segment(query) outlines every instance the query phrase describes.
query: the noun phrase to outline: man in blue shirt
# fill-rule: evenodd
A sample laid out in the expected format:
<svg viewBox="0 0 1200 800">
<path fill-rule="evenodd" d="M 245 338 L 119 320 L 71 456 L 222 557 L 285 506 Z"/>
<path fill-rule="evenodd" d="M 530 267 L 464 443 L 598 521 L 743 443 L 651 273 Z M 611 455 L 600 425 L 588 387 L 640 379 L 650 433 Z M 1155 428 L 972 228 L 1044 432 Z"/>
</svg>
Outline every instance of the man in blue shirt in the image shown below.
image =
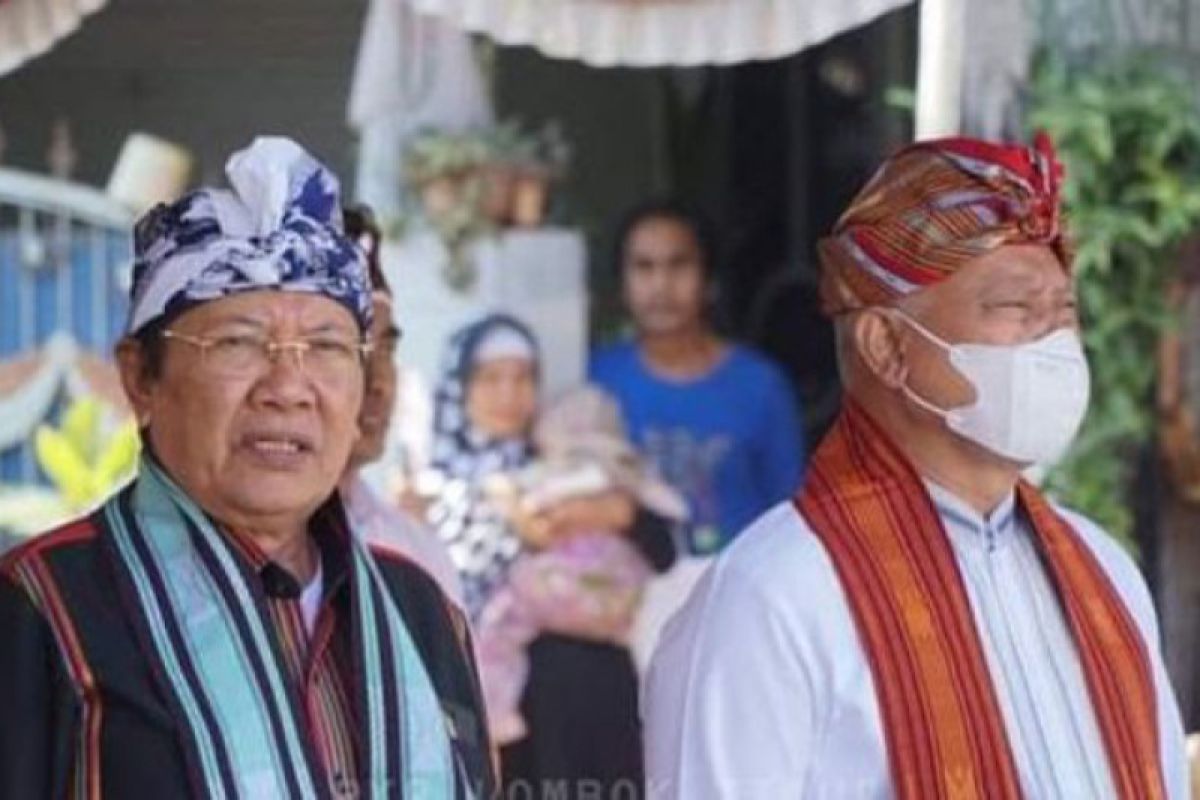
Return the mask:
<svg viewBox="0 0 1200 800">
<path fill-rule="evenodd" d="M 799 487 L 804 451 L 794 392 L 784 374 L 762 354 L 719 337 L 707 314 L 714 287 L 712 237 L 702 218 L 681 205 L 655 202 L 632 211 L 618 231 L 617 252 L 623 298 L 635 330 L 635 338 L 599 349 L 591 358 L 590 379 L 617 397 L 634 440 L 665 477 L 688 495 L 693 517 L 687 547 L 695 554 L 715 552 L 768 507 L 792 494 Z"/>
</svg>

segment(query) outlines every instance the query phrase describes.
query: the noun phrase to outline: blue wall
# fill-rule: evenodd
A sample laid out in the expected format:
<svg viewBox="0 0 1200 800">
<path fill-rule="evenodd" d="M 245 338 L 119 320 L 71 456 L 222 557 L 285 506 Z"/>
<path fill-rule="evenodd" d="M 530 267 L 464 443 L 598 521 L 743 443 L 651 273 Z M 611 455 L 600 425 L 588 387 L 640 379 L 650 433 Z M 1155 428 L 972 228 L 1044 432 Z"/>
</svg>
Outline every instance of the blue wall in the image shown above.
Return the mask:
<svg viewBox="0 0 1200 800">
<path fill-rule="evenodd" d="M 118 276 L 130 259 L 129 234 L 76 227 L 69 241 L 56 250 L 54 230 L 48 228 L 38 232 L 46 250 L 46 263 L 30 268 L 22 259 L 21 237 L 11 228 L 0 232 L 0 362 L 36 348 L 58 330 L 68 331 L 81 346 L 99 354 L 109 354 L 123 327 L 127 308 L 126 294 L 118 285 Z M 31 447 L 27 444 L 0 452 L 0 482 L 29 482 L 39 478 Z"/>
</svg>

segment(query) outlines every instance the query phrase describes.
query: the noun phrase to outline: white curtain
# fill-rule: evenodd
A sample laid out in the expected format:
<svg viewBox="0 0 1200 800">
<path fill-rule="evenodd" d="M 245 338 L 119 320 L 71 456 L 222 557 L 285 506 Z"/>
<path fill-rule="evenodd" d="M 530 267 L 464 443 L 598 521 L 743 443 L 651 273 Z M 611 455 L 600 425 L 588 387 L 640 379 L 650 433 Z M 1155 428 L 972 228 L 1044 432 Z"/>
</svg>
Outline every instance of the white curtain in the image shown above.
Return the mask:
<svg viewBox="0 0 1200 800">
<path fill-rule="evenodd" d="M 422 12 L 438 14 L 468 30 L 485 34 L 503 44 L 533 46 L 548 56 L 578 60 L 596 66 L 689 66 L 733 63 L 786 56 L 868 22 L 882 13 L 907 4 L 912 0 L 409 0 L 413 7 Z"/>
<path fill-rule="evenodd" d="M 1024 137 L 1022 99 L 1029 77 L 1034 46 L 1033 21 L 1030 17 L 1024 0 L 971 0 L 967 3 L 963 50 L 971 56 L 963 60 L 963 84 L 961 100 L 963 133 L 993 139 L 1017 140 Z"/>
<path fill-rule="evenodd" d="M 349 123 L 360 134 L 356 189 L 356 196 L 384 216 L 397 212 L 401 206 L 402 156 L 405 140 L 424 126 L 458 130 L 490 124 L 494 115 L 466 33 L 441 18 L 417 13 L 402 0 L 371 0 L 360 43 L 348 107 Z"/>
<path fill-rule="evenodd" d="M 76 30 L 85 16 L 98 10 L 107 4 L 107 0 L 0 0 L 0 76 L 15 69 L 26 61 L 49 50 L 55 42 Z"/>
</svg>

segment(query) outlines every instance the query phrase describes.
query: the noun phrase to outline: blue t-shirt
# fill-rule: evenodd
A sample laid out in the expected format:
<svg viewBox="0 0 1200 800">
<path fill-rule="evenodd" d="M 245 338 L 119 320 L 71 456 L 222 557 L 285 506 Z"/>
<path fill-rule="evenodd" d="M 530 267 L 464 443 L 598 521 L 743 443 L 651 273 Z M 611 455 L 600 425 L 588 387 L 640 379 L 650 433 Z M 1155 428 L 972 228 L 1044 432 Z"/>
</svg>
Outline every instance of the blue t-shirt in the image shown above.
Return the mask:
<svg viewBox="0 0 1200 800">
<path fill-rule="evenodd" d="M 668 481 L 685 493 L 692 510 L 688 549 L 700 553 L 718 550 L 768 507 L 790 496 L 799 487 L 805 448 L 792 388 L 783 373 L 765 357 L 744 346 L 731 346 L 723 360 L 705 376 L 684 380 L 662 377 L 649 370 L 634 342 L 625 342 L 596 350 L 591 358 L 589 379 L 617 398 L 634 442 Z"/>
</svg>

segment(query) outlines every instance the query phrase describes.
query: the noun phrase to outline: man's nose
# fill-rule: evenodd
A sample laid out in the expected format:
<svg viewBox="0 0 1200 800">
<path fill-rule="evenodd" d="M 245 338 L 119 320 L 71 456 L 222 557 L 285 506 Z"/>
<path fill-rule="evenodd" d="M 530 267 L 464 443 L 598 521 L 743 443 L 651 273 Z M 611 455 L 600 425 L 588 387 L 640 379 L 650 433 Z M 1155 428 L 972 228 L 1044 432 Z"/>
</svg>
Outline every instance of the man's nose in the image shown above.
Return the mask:
<svg viewBox="0 0 1200 800">
<path fill-rule="evenodd" d="M 670 272 L 664 265 L 657 265 L 648 272 L 648 284 L 655 292 L 662 292 L 669 286 L 671 277 Z"/>
<path fill-rule="evenodd" d="M 308 405 L 316 401 L 311 379 L 304 368 L 302 351 L 298 348 L 279 348 L 272 353 L 269 368 L 256 385 L 255 390 L 258 399 L 269 404 L 287 406 Z"/>
</svg>

